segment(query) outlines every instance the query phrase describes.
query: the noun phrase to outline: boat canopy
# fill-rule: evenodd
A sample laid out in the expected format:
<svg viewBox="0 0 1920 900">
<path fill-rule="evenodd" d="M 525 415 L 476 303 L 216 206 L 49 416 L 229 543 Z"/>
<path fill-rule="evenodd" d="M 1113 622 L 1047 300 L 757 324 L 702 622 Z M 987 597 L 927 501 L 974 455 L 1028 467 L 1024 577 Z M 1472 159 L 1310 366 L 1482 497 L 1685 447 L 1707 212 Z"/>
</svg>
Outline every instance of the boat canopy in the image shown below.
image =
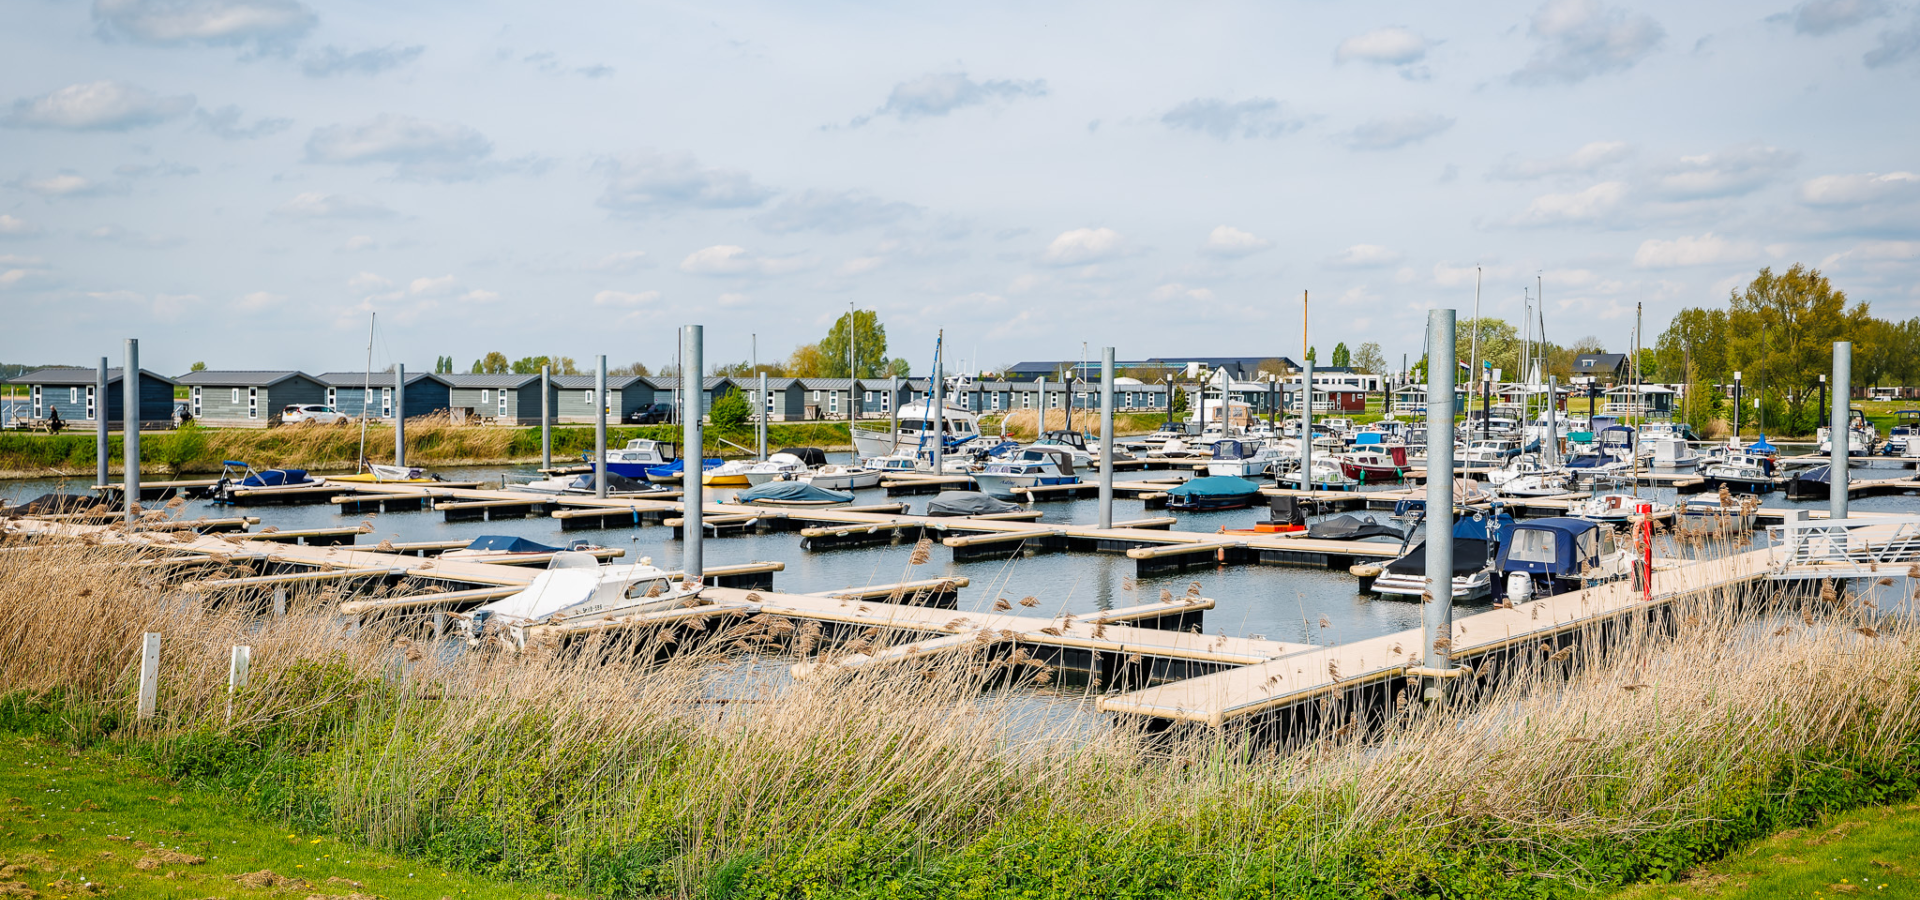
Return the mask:
<svg viewBox="0 0 1920 900">
<path fill-rule="evenodd" d="M 737 502 L 827 503 L 832 502 L 851 502 L 854 498 L 853 493 L 828 490 L 803 481 L 770 481 L 740 492 L 736 497 Z"/>
<path fill-rule="evenodd" d="M 481 535 L 470 542 L 466 549 L 476 551 L 492 551 L 514 553 L 535 553 L 560 552 L 565 549 L 541 544 L 521 537 L 508 535 Z"/>
<path fill-rule="evenodd" d="M 1357 446 L 1374 445 L 1382 444 L 1382 433 L 1374 431 L 1363 431 L 1355 434 L 1353 443 Z"/>
<path fill-rule="evenodd" d="M 1491 521 L 1486 513 L 1478 513 L 1456 516 L 1453 526 L 1453 533 L 1456 541 L 1466 539 L 1486 541 L 1489 537 L 1488 530 L 1491 524 L 1493 530 L 1492 539 L 1502 543 L 1509 539 L 1515 528 L 1515 520 L 1511 514 L 1502 510 Z"/>
<path fill-rule="evenodd" d="M 622 476 L 609 472 L 607 476 L 607 487 L 610 492 L 642 492 L 650 489 L 650 483 Z M 578 476 L 569 483 L 569 489 L 591 491 L 596 490 L 595 473 L 587 473 Z"/>
<path fill-rule="evenodd" d="M 1066 451 L 1057 447 L 1039 446 L 1029 446 L 1021 451 L 1018 461 L 1029 462 L 1043 462 L 1051 459 L 1063 475 L 1074 475 L 1072 456 Z"/>
<path fill-rule="evenodd" d="M 790 447 L 780 450 L 777 454 L 785 454 L 796 457 L 798 461 L 810 467 L 820 467 L 828 464 L 827 456 L 822 449 L 813 447 Z"/>
<path fill-rule="evenodd" d="M 1351 514 L 1343 514 L 1314 524 L 1308 529 L 1307 536 L 1314 539 L 1335 540 L 1360 540 L 1373 537 L 1389 537 L 1397 540 L 1404 539 L 1406 532 L 1378 521 L 1371 516 L 1362 517 Z"/>
<path fill-rule="evenodd" d="M 1565 517 L 1557 517 L 1529 521 L 1516 525 L 1509 540 L 1502 542 L 1499 559 L 1499 569 L 1504 572 L 1525 572 L 1565 578 L 1579 575 L 1583 569 L 1599 567 L 1600 563 L 1600 524 L 1589 520 Z"/>
<path fill-rule="evenodd" d="M 1774 454 L 1778 452 L 1778 448 L 1774 445 L 1767 441 L 1766 435 L 1762 434 L 1756 442 L 1747 446 L 1747 450 L 1752 453 L 1769 454 Z"/>
<path fill-rule="evenodd" d="M 1798 474 L 1794 480 L 1805 483 L 1821 483 L 1830 484 L 1832 479 L 1831 465 L 1821 465 Z"/>
<path fill-rule="evenodd" d="M 1453 557 L 1451 575 L 1456 576 L 1465 575 L 1481 571 L 1487 564 L 1488 546 L 1486 541 L 1456 537 L 1452 543 Z M 1422 541 L 1407 554 L 1391 562 L 1385 567 L 1388 572 L 1404 575 L 1426 575 L 1426 542 Z"/>
<path fill-rule="evenodd" d="M 239 483 L 243 487 L 268 487 L 294 485 L 306 483 L 309 479 L 305 469 L 269 469 L 250 474 Z"/>
<path fill-rule="evenodd" d="M 1255 452 L 1254 448 L 1238 440 L 1225 439 L 1217 441 L 1213 444 L 1211 458 L 1217 460 L 1240 460 L 1252 457 Z"/>
<path fill-rule="evenodd" d="M 939 517 L 954 516 L 969 516 L 1016 511 L 1022 509 L 1019 505 L 999 500 L 984 493 L 972 491 L 943 491 L 927 504 L 926 515 Z"/>
<path fill-rule="evenodd" d="M 1247 479 L 1231 476 L 1207 476 L 1190 480 L 1168 491 L 1169 497 L 1236 497 L 1257 494 L 1260 490 L 1260 485 Z"/>
<path fill-rule="evenodd" d="M 1076 448 L 1083 451 L 1088 449 L 1086 437 L 1082 432 L 1063 430 L 1044 431 L 1040 437 L 1040 441 L 1060 444 Z"/>
</svg>

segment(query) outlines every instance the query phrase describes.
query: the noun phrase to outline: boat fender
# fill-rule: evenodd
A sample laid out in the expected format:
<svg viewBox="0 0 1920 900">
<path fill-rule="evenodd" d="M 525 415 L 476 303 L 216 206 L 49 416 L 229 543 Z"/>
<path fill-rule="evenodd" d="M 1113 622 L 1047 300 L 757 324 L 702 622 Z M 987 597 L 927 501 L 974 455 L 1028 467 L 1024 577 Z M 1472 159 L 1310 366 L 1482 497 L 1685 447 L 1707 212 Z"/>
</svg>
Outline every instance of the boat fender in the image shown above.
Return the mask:
<svg viewBox="0 0 1920 900">
<path fill-rule="evenodd" d="M 1383 571 L 1383 567 L 1376 564 L 1355 564 L 1349 568 L 1350 574 L 1362 578 L 1369 578 L 1378 577 Z"/>
</svg>

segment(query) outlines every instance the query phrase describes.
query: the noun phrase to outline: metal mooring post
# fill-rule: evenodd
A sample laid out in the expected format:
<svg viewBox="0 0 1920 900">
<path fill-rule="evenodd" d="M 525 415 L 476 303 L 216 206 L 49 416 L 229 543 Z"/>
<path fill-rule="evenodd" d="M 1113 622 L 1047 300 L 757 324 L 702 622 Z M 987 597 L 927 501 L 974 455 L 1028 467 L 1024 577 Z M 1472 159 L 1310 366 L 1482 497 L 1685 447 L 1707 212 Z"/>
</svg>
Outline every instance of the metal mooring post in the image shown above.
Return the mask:
<svg viewBox="0 0 1920 900">
<path fill-rule="evenodd" d="M 607 495 L 607 476 L 606 465 L 607 443 L 607 368 L 605 355 L 599 355 L 598 360 L 595 397 L 596 429 L 595 496 L 604 499 Z"/>
<path fill-rule="evenodd" d="M 552 387 L 551 382 L 551 365 L 543 365 L 541 371 L 541 430 L 542 470 L 552 469 L 551 412 Z"/>
<path fill-rule="evenodd" d="M 137 704 L 137 719 L 150 719 L 156 714 L 157 680 L 161 641 L 161 634 L 148 632 L 144 634 Z"/>
<path fill-rule="evenodd" d="M 131 525 L 139 516 L 138 508 L 141 497 L 140 484 L 140 388 L 138 339 L 126 339 L 122 384 L 123 402 L 123 439 L 125 511 L 126 521 Z"/>
<path fill-rule="evenodd" d="M 1428 334 L 1427 439 L 1427 477 L 1425 570 L 1428 586 L 1423 602 L 1422 691 L 1423 700 L 1436 701 L 1443 697 L 1446 681 L 1456 673 L 1451 657 L 1452 615 L 1453 504 L 1455 365 L 1455 310 L 1437 309 L 1429 312 Z"/>
<path fill-rule="evenodd" d="M 703 486 L 704 460 L 702 424 L 703 408 L 703 325 L 688 325 L 682 327 L 680 384 L 683 392 L 683 521 L 684 546 L 683 557 L 683 580 L 699 582 L 703 577 Z"/>
<path fill-rule="evenodd" d="M 110 457 L 108 403 L 108 357 L 101 357 L 99 366 L 94 396 L 94 414 L 97 434 L 96 443 L 96 484 L 100 486 L 102 492 L 101 497 L 110 499 L 110 495 L 105 492 L 110 476 L 109 461 Z"/>
<path fill-rule="evenodd" d="M 1834 398 L 1830 413 L 1830 521 L 1839 522 L 1848 518 L 1851 388 L 1851 342 L 1834 342 L 1832 353 L 1832 379 Z"/>
<path fill-rule="evenodd" d="M 395 466 L 406 467 L 405 406 L 405 387 L 406 377 L 404 364 L 397 364 L 393 392 L 393 409 L 395 444 Z"/>
<path fill-rule="evenodd" d="M 1111 528 L 1113 520 L 1114 470 L 1114 432 L 1115 352 L 1113 347 L 1102 348 L 1100 403 L 1101 450 L 1100 463 L 1098 524 L 1101 529 Z"/>
</svg>

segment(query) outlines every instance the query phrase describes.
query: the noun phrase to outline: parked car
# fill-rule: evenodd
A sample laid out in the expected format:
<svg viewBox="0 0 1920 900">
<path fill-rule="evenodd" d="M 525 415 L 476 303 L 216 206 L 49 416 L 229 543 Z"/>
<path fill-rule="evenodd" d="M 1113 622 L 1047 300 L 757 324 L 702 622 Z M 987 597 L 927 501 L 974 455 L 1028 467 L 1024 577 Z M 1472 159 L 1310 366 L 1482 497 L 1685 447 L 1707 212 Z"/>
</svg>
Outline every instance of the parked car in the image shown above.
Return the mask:
<svg viewBox="0 0 1920 900">
<path fill-rule="evenodd" d="M 350 418 L 332 407 L 323 405 L 288 405 L 283 410 L 281 416 L 282 423 L 287 425 L 300 424 L 334 424 L 347 422 Z"/>
<path fill-rule="evenodd" d="M 644 408 L 635 410 L 627 415 L 624 421 L 628 424 L 657 424 L 666 423 L 671 419 L 674 408 L 672 403 L 654 403 Z"/>
</svg>

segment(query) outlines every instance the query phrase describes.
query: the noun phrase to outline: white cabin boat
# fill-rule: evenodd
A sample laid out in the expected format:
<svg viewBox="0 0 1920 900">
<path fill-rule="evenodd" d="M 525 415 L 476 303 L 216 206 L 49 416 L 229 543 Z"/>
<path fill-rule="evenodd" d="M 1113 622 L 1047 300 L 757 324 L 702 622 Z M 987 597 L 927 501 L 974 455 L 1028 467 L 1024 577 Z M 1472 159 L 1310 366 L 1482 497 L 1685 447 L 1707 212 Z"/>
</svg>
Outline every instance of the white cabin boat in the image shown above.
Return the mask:
<svg viewBox="0 0 1920 900">
<path fill-rule="evenodd" d="M 875 426 L 857 422 L 852 425 L 851 432 L 857 455 L 863 458 L 888 456 L 897 453 L 915 453 L 932 450 L 931 441 L 935 433 L 933 405 L 929 402 L 917 402 L 901 406 L 898 417 L 899 433 L 892 432 L 889 426 Z M 947 399 L 943 404 L 939 432 L 945 436 L 948 446 L 979 441 L 982 437 L 975 414 Z"/>
<path fill-rule="evenodd" d="M 989 463 L 982 471 L 973 474 L 973 478 L 983 492 L 996 497 L 1011 497 L 1013 487 L 1025 488 L 1040 486 L 1078 484 L 1081 480 L 1074 470 L 1071 457 L 1058 448 L 1040 447 L 1029 447 L 1019 450 L 1007 459 Z"/>
<path fill-rule="evenodd" d="M 652 565 L 650 558 L 631 565 L 603 566 L 588 553 L 560 552 L 523 591 L 456 616 L 464 622 L 470 647 L 491 639 L 514 651 L 525 649 L 527 628 L 543 625 L 561 626 L 601 619 L 615 619 L 678 608 L 695 603 L 702 586 L 675 580 L 671 574 Z"/>
</svg>

